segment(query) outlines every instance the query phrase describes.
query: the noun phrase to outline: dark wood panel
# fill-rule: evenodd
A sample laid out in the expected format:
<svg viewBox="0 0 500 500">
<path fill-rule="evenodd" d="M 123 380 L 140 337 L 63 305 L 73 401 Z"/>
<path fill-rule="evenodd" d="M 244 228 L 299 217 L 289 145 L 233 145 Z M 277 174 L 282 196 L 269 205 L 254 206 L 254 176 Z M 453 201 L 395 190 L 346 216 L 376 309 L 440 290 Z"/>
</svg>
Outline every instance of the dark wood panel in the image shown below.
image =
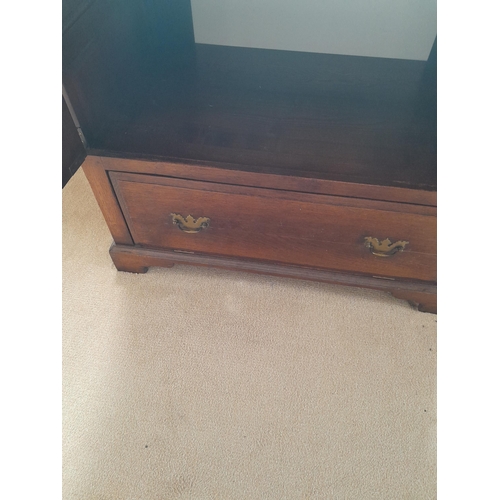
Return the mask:
<svg viewBox="0 0 500 500">
<path fill-rule="evenodd" d="M 143 157 L 184 159 L 201 162 L 228 163 L 241 170 L 387 186 L 396 186 L 432 191 L 436 190 L 436 133 L 434 49 L 428 62 L 320 54 L 195 44 L 189 0 L 149 1 L 116 0 L 85 1 L 63 0 L 63 80 L 91 150 L 135 158 Z"/>
<path fill-rule="evenodd" d="M 135 243 L 149 247 L 177 249 L 210 254 L 227 255 L 323 268 L 352 271 L 394 277 L 401 277 L 432 281 L 436 281 L 436 218 L 431 216 L 362 208 L 345 204 L 345 200 L 318 196 L 294 194 L 287 199 L 271 190 L 208 184 L 198 182 L 163 179 L 151 179 L 149 183 L 139 182 L 143 176 L 111 173 L 111 178 Z M 388 258 L 376 257 L 363 245 L 367 236 L 383 239 L 389 238 L 394 242 L 401 240 L 410 242 L 406 250 Z M 209 228 L 194 234 L 187 234 L 172 223 L 172 213 L 210 218 Z"/>
<path fill-rule="evenodd" d="M 98 136 L 103 121 L 126 122 L 136 112 L 143 90 L 143 76 L 171 71 L 171 67 L 192 65 L 194 38 L 189 0 L 170 0 L 166 2 L 159 0 L 138 1 L 132 0 L 107 0 L 76 2 L 72 0 L 63 0 L 63 30 L 62 57 L 63 81 L 87 140 L 91 143 Z"/>
<path fill-rule="evenodd" d="M 106 116 L 99 134 L 90 144 L 92 149 L 133 157 L 179 158 L 197 161 L 230 163 L 245 170 L 380 185 L 400 186 L 415 189 L 436 190 L 436 141 L 428 132 L 434 128 L 432 114 L 422 112 L 422 81 L 426 64 L 422 62 L 214 46 L 196 45 L 196 64 L 157 79 L 142 74 L 141 94 L 125 120 L 111 113 Z"/>
</svg>

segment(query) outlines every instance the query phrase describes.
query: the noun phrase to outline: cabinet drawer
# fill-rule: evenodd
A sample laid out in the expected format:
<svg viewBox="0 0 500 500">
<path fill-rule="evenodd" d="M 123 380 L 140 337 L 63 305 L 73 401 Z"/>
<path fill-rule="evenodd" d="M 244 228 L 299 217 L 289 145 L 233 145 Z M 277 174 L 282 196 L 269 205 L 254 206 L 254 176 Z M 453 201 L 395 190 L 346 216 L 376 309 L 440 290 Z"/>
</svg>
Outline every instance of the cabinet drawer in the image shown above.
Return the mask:
<svg viewBox="0 0 500 500">
<path fill-rule="evenodd" d="M 153 248 L 164 248 L 188 252 L 256 259 L 324 269 L 341 270 L 384 277 L 397 277 L 430 281 L 436 281 L 436 217 L 428 206 L 413 211 L 398 204 L 274 190 L 176 179 L 146 175 L 111 172 L 110 177 L 135 244 Z"/>
</svg>

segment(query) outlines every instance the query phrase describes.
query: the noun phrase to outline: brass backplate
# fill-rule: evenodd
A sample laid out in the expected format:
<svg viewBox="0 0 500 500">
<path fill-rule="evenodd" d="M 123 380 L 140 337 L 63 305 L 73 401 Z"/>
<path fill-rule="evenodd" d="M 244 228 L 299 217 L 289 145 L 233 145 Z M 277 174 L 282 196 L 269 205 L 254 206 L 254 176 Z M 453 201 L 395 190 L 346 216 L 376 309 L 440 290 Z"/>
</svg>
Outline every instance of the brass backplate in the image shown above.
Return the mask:
<svg viewBox="0 0 500 500">
<path fill-rule="evenodd" d="M 186 218 L 179 214 L 172 213 L 171 216 L 172 216 L 173 224 L 178 226 L 183 232 L 192 234 L 200 232 L 200 231 L 209 227 L 210 219 L 206 217 L 200 217 L 195 219 L 193 216 L 189 215 Z"/>
<path fill-rule="evenodd" d="M 389 257 L 404 249 L 409 242 L 407 241 L 397 241 L 393 243 L 387 238 L 380 242 L 377 238 L 371 237 L 365 237 L 365 244 L 370 250 L 373 255 L 381 257 Z"/>
</svg>

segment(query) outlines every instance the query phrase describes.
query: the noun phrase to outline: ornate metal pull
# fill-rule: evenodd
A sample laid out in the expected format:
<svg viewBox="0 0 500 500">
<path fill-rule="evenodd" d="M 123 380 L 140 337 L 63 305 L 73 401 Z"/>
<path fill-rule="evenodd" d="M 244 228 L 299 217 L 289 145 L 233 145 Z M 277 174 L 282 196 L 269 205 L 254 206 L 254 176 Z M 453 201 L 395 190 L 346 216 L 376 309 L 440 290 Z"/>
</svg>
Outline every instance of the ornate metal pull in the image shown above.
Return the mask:
<svg viewBox="0 0 500 500">
<path fill-rule="evenodd" d="M 188 233 L 197 233 L 204 229 L 209 228 L 210 219 L 206 217 L 201 217 L 194 219 L 190 214 L 185 218 L 181 215 L 172 213 L 171 215 L 173 219 L 173 224 L 178 226 L 181 231 Z"/>
<path fill-rule="evenodd" d="M 377 238 L 369 237 L 365 237 L 365 246 L 368 247 L 373 255 L 381 257 L 388 257 L 393 255 L 399 251 L 402 251 L 409 242 L 407 241 L 396 241 L 395 243 L 391 243 L 391 242 L 388 238 L 380 242 Z"/>
</svg>

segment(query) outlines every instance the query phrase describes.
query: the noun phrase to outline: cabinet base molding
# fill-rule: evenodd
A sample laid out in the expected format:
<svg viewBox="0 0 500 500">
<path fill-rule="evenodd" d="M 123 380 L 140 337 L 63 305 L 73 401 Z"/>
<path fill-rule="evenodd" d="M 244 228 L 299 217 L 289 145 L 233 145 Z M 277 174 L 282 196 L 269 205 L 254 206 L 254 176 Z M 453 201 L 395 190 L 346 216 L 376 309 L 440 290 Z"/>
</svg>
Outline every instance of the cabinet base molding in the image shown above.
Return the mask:
<svg viewBox="0 0 500 500">
<path fill-rule="evenodd" d="M 133 246 L 113 244 L 110 248 L 110 255 L 117 270 L 134 273 L 146 273 L 149 267 L 173 267 L 175 263 L 219 268 L 284 277 L 316 281 L 349 286 L 379 290 L 391 293 L 394 297 L 405 300 L 423 312 L 437 313 L 437 285 L 430 283 L 395 279 L 383 277 L 348 274 L 329 270 L 309 268 L 250 260 L 237 259 L 228 257 L 179 252 L 174 250 L 165 250 L 149 249 Z"/>
</svg>

